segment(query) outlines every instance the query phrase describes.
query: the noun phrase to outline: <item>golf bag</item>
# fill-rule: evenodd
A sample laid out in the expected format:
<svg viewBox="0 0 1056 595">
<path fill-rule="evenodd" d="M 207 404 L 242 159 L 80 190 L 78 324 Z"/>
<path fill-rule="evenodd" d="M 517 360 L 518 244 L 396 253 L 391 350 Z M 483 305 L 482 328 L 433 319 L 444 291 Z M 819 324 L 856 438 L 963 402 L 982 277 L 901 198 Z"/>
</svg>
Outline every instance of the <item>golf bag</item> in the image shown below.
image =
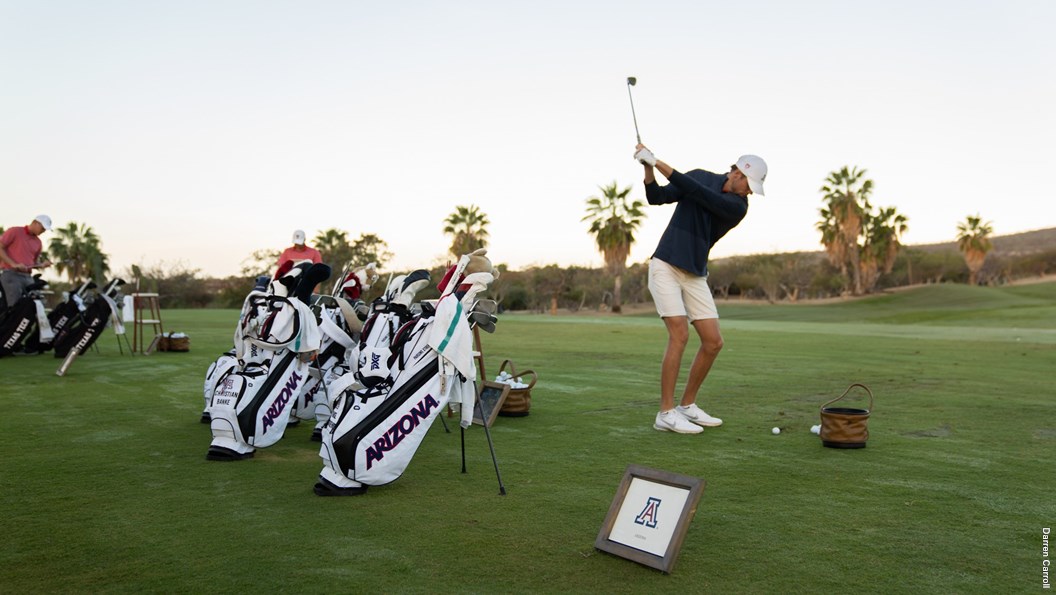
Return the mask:
<svg viewBox="0 0 1056 595">
<path fill-rule="evenodd" d="M 55 337 L 52 344 L 57 358 L 65 358 L 71 349 L 76 347 L 79 353 L 83 353 L 92 346 L 109 323 L 112 322 L 116 334 L 123 335 L 125 331 L 115 299 L 119 296 L 119 288 L 126 283 L 122 279 L 116 278 L 105 285 L 102 290 L 97 292 L 95 299 L 86 305 L 84 311 L 77 312 Z"/>
<path fill-rule="evenodd" d="M 371 307 L 371 314 L 363 326 L 358 346 L 354 351 L 355 361 L 352 366 L 357 379 L 364 387 L 371 388 L 385 381 L 389 372 L 387 361 L 389 357 L 391 344 L 398 330 L 414 317 L 410 306 L 417 293 L 429 283 L 430 276 L 427 270 L 419 269 L 407 275 L 401 275 L 394 278 L 389 282 L 384 296 L 375 300 Z"/>
<path fill-rule="evenodd" d="M 348 363 L 351 352 L 355 345 L 362 325 L 352 306 L 342 299 L 323 295 L 312 308 L 317 314 L 322 338 L 319 354 L 310 371 L 310 376 L 296 402 L 293 413 L 299 420 L 315 422 L 312 439 L 319 440 L 321 423 L 320 418 L 328 418 L 330 410 L 329 393 L 328 387 L 334 380 L 351 371 Z M 351 314 L 351 321 L 347 318 Z"/>
<path fill-rule="evenodd" d="M 85 298 L 89 291 L 96 289 L 97 285 L 94 281 L 89 280 L 82 283 L 72 292 L 64 293 L 64 300 L 57 305 L 47 316 L 54 336 L 52 340 L 46 341 L 41 341 L 41 352 L 53 348 L 53 340 L 68 327 L 75 323 L 77 319 L 87 308 Z"/>
<path fill-rule="evenodd" d="M 320 496 L 361 494 L 371 485 L 384 485 L 400 477 L 413 457 L 432 423 L 453 397 L 460 402 L 463 429 L 471 423 L 475 392 L 473 385 L 475 374 L 472 351 L 472 331 L 465 313 L 477 294 L 495 278 L 489 273 L 478 273 L 462 299 L 454 295 L 455 283 L 449 283 L 435 308 L 424 303 L 421 314 L 403 324 L 394 335 L 385 358 L 388 373 L 385 379 L 360 389 L 349 388 L 336 395 L 331 417 L 323 427 L 320 453 L 324 466 L 314 492 Z M 469 256 L 464 256 L 456 267 L 460 274 L 470 262 Z"/>
<path fill-rule="evenodd" d="M 311 439 L 321 441 L 321 429 L 332 413 L 333 401 L 336 394 L 349 389 L 355 390 L 374 386 L 384 381 L 388 373 L 387 361 L 390 354 L 389 348 L 392 340 L 399 328 L 413 317 L 411 303 L 417 292 L 429 282 L 429 273 L 424 270 L 417 270 L 408 275 L 400 275 L 390 280 L 383 296 L 378 298 L 368 309 L 360 300 L 355 307 L 356 313 L 367 321 L 359 329 L 358 340 L 354 342 L 344 364 L 332 367 L 323 376 L 325 388 L 334 382 L 340 383 L 332 389 L 327 388 L 325 401 L 319 400 L 316 409 L 316 426 Z M 345 311 L 345 319 L 351 319 L 350 315 Z M 344 294 L 351 297 L 356 292 Z"/>
<path fill-rule="evenodd" d="M 320 347 L 320 331 L 314 315 L 307 304 L 316 285 L 330 276 L 329 265 L 305 263 L 292 268 L 272 284 L 268 292 L 252 291 L 245 300 L 234 337 L 236 366 L 225 355 L 213 367 L 224 368 L 215 379 L 213 392 L 207 408 L 213 438 L 206 458 L 210 460 L 230 461 L 252 457 L 255 449 L 269 446 L 281 439 L 289 419 L 293 402 L 300 393 L 308 377 L 308 361 Z M 293 287 L 292 298 L 285 297 Z"/>
<path fill-rule="evenodd" d="M 203 386 L 204 406 L 200 421 L 203 423 L 209 423 L 211 418 L 209 413 L 209 409 L 218 381 L 227 375 L 234 369 L 238 367 L 239 363 L 234 347 L 223 354 L 208 368 Z"/>
<path fill-rule="evenodd" d="M 18 302 L 4 311 L 0 324 L 0 357 L 16 353 L 39 353 L 41 343 L 50 343 L 53 338 L 53 331 L 43 303 L 43 290 L 48 284 L 37 275 Z"/>
<path fill-rule="evenodd" d="M 309 371 L 309 377 L 295 404 L 290 418 L 299 421 L 316 421 L 311 440 L 321 441 L 321 426 L 330 415 L 331 407 L 328 387 L 333 381 L 351 371 L 349 363 L 352 352 L 356 346 L 368 309 L 361 299 L 363 292 L 368 290 L 377 279 L 375 262 L 356 268 L 340 278 L 333 288 L 332 295 L 319 295 L 312 305 L 312 309 L 320 326 L 321 338 L 319 353 Z"/>
</svg>

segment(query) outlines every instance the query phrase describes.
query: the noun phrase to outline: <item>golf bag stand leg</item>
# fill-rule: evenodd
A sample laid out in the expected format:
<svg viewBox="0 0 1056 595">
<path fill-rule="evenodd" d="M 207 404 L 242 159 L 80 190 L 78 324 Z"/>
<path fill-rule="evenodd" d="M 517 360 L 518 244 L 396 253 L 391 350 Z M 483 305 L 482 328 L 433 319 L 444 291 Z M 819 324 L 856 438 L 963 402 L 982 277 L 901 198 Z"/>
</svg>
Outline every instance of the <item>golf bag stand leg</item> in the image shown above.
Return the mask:
<svg viewBox="0 0 1056 595">
<path fill-rule="evenodd" d="M 495 470 L 499 487 L 499 495 L 506 495 L 506 490 L 502 480 L 498 465 L 493 443 L 488 426 L 487 424 L 483 424 L 484 429 Z"/>
</svg>

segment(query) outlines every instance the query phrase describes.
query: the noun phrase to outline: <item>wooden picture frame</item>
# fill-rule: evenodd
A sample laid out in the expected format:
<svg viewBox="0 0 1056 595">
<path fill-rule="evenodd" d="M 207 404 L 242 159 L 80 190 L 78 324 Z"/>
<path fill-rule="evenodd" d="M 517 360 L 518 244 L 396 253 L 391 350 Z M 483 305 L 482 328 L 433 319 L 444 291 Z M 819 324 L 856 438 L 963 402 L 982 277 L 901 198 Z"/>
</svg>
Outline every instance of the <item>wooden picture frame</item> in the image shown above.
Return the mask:
<svg viewBox="0 0 1056 595">
<path fill-rule="evenodd" d="M 478 384 L 478 392 L 476 401 L 474 405 L 473 424 L 484 425 L 491 427 L 510 391 L 510 385 L 492 381 L 485 381 Z"/>
<path fill-rule="evenodd" d="M 672 570 L 705 486 L 703 479 L 636 465 L 628 465 L 595 543 L 596 549 L 661 571 L 668 575 Z"/>
</svg>

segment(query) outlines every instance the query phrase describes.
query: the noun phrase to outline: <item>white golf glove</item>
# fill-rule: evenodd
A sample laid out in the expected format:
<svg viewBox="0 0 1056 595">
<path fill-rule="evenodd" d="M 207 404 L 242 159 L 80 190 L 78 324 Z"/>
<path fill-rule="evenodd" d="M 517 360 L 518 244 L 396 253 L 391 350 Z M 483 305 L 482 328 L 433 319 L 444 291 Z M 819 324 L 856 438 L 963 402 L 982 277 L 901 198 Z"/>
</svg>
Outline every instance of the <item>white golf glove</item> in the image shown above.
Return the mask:
<svg viewBox="0 0 1056 595">
<path fill-rule="evenodd" d="M 656 165 L 656 158 L 650 150 L 646 148 L 643 148 L 635 152 L 634 159 L 645 165 L 654 166 Z"/>
</svg>

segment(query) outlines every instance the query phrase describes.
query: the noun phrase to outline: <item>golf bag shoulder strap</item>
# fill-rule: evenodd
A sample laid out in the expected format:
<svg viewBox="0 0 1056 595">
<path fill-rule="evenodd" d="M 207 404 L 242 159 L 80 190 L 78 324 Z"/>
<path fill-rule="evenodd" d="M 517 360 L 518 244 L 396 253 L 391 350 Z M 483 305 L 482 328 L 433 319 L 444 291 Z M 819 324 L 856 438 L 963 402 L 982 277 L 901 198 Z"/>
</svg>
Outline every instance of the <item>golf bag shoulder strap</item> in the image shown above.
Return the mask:
<svg viewBox="0 0 1056 595">
<path fill-rule="evenodd" d="M 404 323 L 396 332 L 391 342 L 390 347 L 391 353 L 388 363 L 390 370 L 397 361 L 399 369 L 403 369 L 405 365 L 404 350 L 405 346 L 415 334 L 423 332 L 425 327 L 418 324 L 418 319 L 413 319 Z"/>
</svg>

